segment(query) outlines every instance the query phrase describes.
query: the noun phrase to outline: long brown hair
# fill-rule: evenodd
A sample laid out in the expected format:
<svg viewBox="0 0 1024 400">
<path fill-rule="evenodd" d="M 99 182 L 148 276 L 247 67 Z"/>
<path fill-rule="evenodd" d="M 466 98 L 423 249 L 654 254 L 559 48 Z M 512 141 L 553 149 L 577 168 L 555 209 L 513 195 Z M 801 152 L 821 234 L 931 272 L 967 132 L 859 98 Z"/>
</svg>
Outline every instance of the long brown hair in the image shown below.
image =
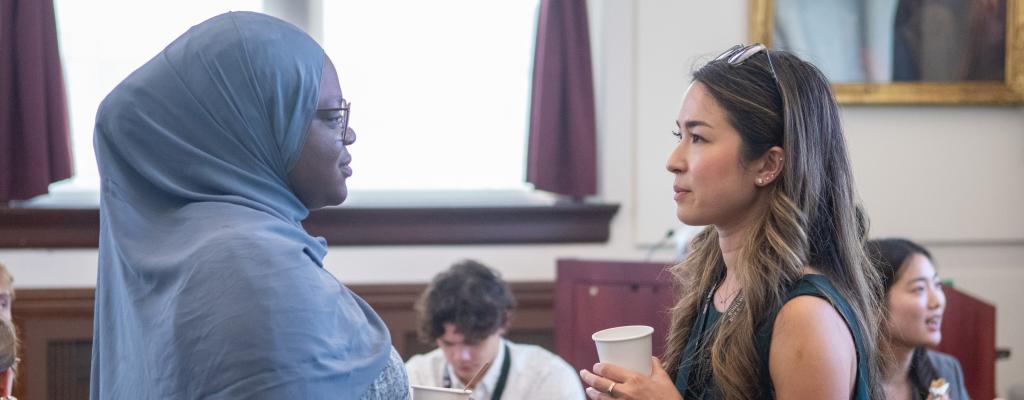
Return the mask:
<svg viewBox="0 0 1024 400">
<path fill-rule="evenodd" d="M 766 211 L 755 221 L 738 257 L 743 267 L 734 270 L 742 287 L 745 305 L 730 323 L 721 323 L 710 349 L 712 377 L 727 399 L 738 399 L 768 390 L 760 386 L 761 372 L 754 336 L 765 317 L 782 308 L 789 287 L 801 277 L 805 266 L 812 266 L 826 276 L 851 306 L 861 327 L 864 347 L 870 366 L 869 381 L 877 381 L 878 372 L 875 359 L 878 293 L 879 281 L 863 250 L 868 223 L 859 206 L 837 105 L 827 79 L 816 67 L 787 52 L 771 51 L 757 54 L 737 65 L 718 60 L 707 63 L 693 74 L 694 81 L 702 83 L 727 114 L 730 124 L 741 134 L 743 163 L 753 161 L 775 145 L 783 148 L 785 163 L 780 177 L 768 187 Z M 690 256 L 672 269 L 683 289 L 682 296 L 673 309 L 664 367 L 674 377 L 684 356 L 683 350 L 702 299 L 725 270 L 716 227 L 709 226 L 691 242 Z M 872 397 L 882 394 L 875 386 Z"/>
</svg>

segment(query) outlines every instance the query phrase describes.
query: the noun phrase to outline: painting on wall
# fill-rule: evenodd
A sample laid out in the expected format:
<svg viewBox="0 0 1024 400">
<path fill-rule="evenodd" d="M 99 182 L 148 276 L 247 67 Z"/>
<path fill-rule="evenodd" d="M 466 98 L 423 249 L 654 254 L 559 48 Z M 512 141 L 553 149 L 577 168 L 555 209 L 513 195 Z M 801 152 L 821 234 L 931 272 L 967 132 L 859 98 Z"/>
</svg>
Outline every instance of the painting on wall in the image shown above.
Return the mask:
<svg viewBox="0 0 1024 400">
<path fill-rule="evenodd" d="M 750 40 L 768 45 L 773 49 L 793 52 L 817 65 L 833 83 L 837 99 L 844 104 L 1022 104 L 1024 98 L 1024 0 L 750 0 Z"/>
</svg>

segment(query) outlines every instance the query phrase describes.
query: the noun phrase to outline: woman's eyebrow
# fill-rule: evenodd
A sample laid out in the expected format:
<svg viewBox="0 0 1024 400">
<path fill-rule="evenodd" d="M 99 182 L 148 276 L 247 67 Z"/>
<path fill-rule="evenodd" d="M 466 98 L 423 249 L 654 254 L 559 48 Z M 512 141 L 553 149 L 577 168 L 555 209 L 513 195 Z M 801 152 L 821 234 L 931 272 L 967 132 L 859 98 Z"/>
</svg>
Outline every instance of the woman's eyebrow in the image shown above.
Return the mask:
<svg viewBox="0 0 1024 400">
<path fill-rule="evenodd" d="M 699 126 L 704 126 L 709 128 L 713 128 L 710 124 L 704 121 L 698 120 L 687 120 L 683 125 L 688 129 Z M 681 129 L 683 127 L 678 123 L 680 122 L 676 121 L 677 127 L 678 125 Z"/>
</svg>

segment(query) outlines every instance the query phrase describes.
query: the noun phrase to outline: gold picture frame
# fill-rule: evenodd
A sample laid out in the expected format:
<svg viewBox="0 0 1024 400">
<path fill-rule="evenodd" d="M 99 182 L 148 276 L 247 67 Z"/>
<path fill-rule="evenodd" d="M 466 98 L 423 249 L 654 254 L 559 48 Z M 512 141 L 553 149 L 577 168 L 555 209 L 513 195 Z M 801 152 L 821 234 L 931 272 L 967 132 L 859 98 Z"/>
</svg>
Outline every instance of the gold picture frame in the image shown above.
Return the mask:
<svg viewBox="0 0 1024 400">
<path fill-rule="evenodd" d="M 1024 104 L 1024 0 L 1005 0 L 1006 12 L 1005 41 L 1006 42 L 1004 80 L 943 82 L 832 83 L 838 103 L 852 105 L 892 104 L 915 105 L 1010 105 Z M 775 20 L 776 0 L 749 0 L 748 32 L 751 43 L 761 43 L 773 49 L 773 34 L 775 30 Z"/>
</svg>

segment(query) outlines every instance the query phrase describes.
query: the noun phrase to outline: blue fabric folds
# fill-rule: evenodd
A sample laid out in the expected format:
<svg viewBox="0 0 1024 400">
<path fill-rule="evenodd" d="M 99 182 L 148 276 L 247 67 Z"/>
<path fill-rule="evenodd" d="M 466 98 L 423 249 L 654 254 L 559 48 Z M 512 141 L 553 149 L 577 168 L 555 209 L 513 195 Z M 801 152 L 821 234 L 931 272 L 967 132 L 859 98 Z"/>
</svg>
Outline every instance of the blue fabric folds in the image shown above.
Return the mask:
<svg viewBox="0 0 1024 400">
<path fill-rule="evenodd" d="M 300 223 L 309 213 L 290 189 L 286 175 L 297 159 L 317 103 L 325 55 L 320 45 L 291 24 L 262 14 L 237 12 L 220 15 L 193 27 L 117 86 L 102 103 L 97 116 L 94 143 L 102 179 L 100 248 L 95 313 L 91 385 L 91 399 L 357 399 L 384 368 L 391 350 L 389 332 L 374 310 L 321 267 L 327 243 L 306 233 Z"/>
</svg>

